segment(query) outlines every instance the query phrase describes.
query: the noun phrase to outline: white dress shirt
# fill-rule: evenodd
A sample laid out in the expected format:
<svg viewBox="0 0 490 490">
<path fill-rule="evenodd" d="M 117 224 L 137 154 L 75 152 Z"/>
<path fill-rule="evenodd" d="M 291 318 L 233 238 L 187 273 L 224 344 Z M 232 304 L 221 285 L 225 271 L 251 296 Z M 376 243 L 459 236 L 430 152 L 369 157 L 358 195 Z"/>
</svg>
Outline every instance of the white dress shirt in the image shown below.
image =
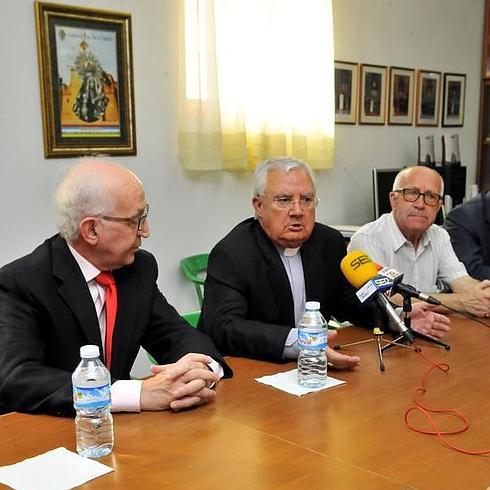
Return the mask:
<svg viewBox="0 0 490 490">
<path fill-rule="evenodd" d="M 85 279 L 95 307 L 100 329 L 103 348 L 105 349 L 106 315 L 105 314 L 105 288 L 96 283 L 95 279 L 101 271 L 82 256 L 72 247 L 68 244 L 69 249 L 77 262 Z M 111 387 L 111 411 L 115 412 L 120 411 L 140 411 L 140 401 L 142 382 L 141 380 L 117 380 Z"/>
<path fill-rule="evenodd" d="M 416 250 L 411 242 L 406 239 L 396 224 L 392 212 L 383 215 L 375 221 L 366 224 L 359 229 L 352 237 L 348 247 L 348 251 L 359 250 L 364 252 L 374 261 L 383 266 L 388 266 L 404 273 L 403 282 L 411 285 L 425 293 L 437 293 L 448 289 L 450 284 L 455 280 L 468 275 L 465 267 L 458 259 L 452 247 L 448 233 L 442 228 L 434 224 L 423 234 Z"/>
</svg>

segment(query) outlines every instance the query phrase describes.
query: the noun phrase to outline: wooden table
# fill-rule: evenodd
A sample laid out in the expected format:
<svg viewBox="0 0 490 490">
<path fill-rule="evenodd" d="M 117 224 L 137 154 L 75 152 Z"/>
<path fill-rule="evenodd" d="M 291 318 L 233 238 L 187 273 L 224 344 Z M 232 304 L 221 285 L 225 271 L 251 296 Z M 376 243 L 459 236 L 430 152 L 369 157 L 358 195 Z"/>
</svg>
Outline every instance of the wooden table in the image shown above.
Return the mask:
<svg viewBox="0 0 490 490">
<path fill-rule="evenodd" d="M 445 489 L 483 490 L 490 487 L 490 456 L 469 456 L 451 450 L 440 443 L 436 437 L 419 434 L 409 430 L 403 422 L 404 411 L 412 404 L 412 392 L 430 365 L 411 350 L 400 348 L 389 349 L 385 354 L 386 372 L 380 372 L 374 342 L 349 347 L 348 352 L 361 356 L 361 367 L 352 372 L 330 372 L 333 376 L 346 381 L 342 386 L 301 397 L 293 396 L 254 381 L 255 377 L 295 368 L 294 363 L 280 365 L 243 359 L 228 359 L 235 372 L 235 378 L 219 383 L 215 403 L 182 413 L 115 414 L 115 450 L 101 461 L 115 468 L 115 472 L 92 481 L 79 488 L 156 489 L 322 489 Z M 429 390 L 423 401 L 429 406 L 459 408 L 469 418 L 469 431 L 449 438 L 453 443 L 466 449 L 490 449 L 490 380 L 489 371 L 490 329 L 454 317 L 452 331 L 446 341 L 453 346 L 450 352 L 424 342 L 417 342 L 428 356 L 451 365 L 448 374 L 437 372 L 430 377 Z M 73 420 L 40 415 L 34 416 L 15 413 L 0 417 L 0 465 L 10 464 L 60 446 L 75 450 Z M 371 337 L 368 331 L 354 328 L 339 331 L 338 342 L 352 341 Z M 455 425 L 446 418 L 440 422 L 442 428 Z"/>
</svg>

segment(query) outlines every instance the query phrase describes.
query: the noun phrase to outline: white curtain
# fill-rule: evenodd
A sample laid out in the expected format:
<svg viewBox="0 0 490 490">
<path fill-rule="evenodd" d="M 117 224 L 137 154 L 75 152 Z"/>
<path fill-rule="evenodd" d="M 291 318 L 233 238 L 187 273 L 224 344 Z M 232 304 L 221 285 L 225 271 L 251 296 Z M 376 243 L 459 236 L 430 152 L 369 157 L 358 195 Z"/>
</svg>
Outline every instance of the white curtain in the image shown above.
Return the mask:
<svg viewBox="0 0 490 490">
<path fill-rule="evenodd" d="M 181 3 L 180 20 L 181 31 L 180 56 L 179 130 L 178 137 L 179 156 L 184 167 L 190 170 L 240 170 L 251 169 L 261 160 L 272 156 L 289 155 L 305 160 L 314 168 L 323 169 L 332 167 L 334 151 L 333 28 L 331 0 L 185 0 Z"/>
</svg>

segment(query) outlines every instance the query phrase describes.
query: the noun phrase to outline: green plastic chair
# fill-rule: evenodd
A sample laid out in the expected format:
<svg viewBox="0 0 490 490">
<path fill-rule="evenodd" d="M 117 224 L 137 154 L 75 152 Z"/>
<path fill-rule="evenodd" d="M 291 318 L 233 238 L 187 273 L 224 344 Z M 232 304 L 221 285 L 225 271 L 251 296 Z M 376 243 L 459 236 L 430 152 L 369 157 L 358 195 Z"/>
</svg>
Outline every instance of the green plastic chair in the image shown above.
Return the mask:
<svg viewBox="0 0 490 490">
<path fill-rule="evenodd" d="M 208 262 L 209 254 L 206 253 L 187 257 L 181 259 L 180 264 L 181 269 L 184 275 L 194 284 L 200 308 L 202 306 L 203 298 L 203 289 L 206 276 L 206 271 Z"/>
<path fill-rule="evenodd" d="M 201 312 L 202 311 L 199 310 L 191 312 L 182 315 L 182 319 L 183 317 L 192 327 L 196 328 L 200 317 Z"/>
<path fill-rule="evenodd" d="M 192 327 L 196 328 L 200 317 L 200 310 L 198 310 L 181 315 L 183 319 L 185 319 Z M 148 358 L 152 364 L 158 364 L 151 354 L 147 353 Z"/>
</svg>

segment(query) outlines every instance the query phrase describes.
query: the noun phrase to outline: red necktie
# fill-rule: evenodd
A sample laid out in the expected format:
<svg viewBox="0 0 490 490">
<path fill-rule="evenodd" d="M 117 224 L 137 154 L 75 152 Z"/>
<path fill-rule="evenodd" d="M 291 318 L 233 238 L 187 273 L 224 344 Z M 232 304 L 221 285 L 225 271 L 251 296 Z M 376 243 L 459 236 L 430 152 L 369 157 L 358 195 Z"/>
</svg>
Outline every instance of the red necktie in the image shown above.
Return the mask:
<svg viewBox="0 0 490 490">
<path fill-rule="evenodd" d="M 105 306 L 106 310 L 106 325 L 105 348 L 105 359 L 107 368 L 110 370 L 112 350 L 112 341 L 117 309 L 117 290 L 114 278 L 112 272 L 102 272 L 94 279 L 97 283 L 105 288 L 106 292 Z"/>
</svg>

